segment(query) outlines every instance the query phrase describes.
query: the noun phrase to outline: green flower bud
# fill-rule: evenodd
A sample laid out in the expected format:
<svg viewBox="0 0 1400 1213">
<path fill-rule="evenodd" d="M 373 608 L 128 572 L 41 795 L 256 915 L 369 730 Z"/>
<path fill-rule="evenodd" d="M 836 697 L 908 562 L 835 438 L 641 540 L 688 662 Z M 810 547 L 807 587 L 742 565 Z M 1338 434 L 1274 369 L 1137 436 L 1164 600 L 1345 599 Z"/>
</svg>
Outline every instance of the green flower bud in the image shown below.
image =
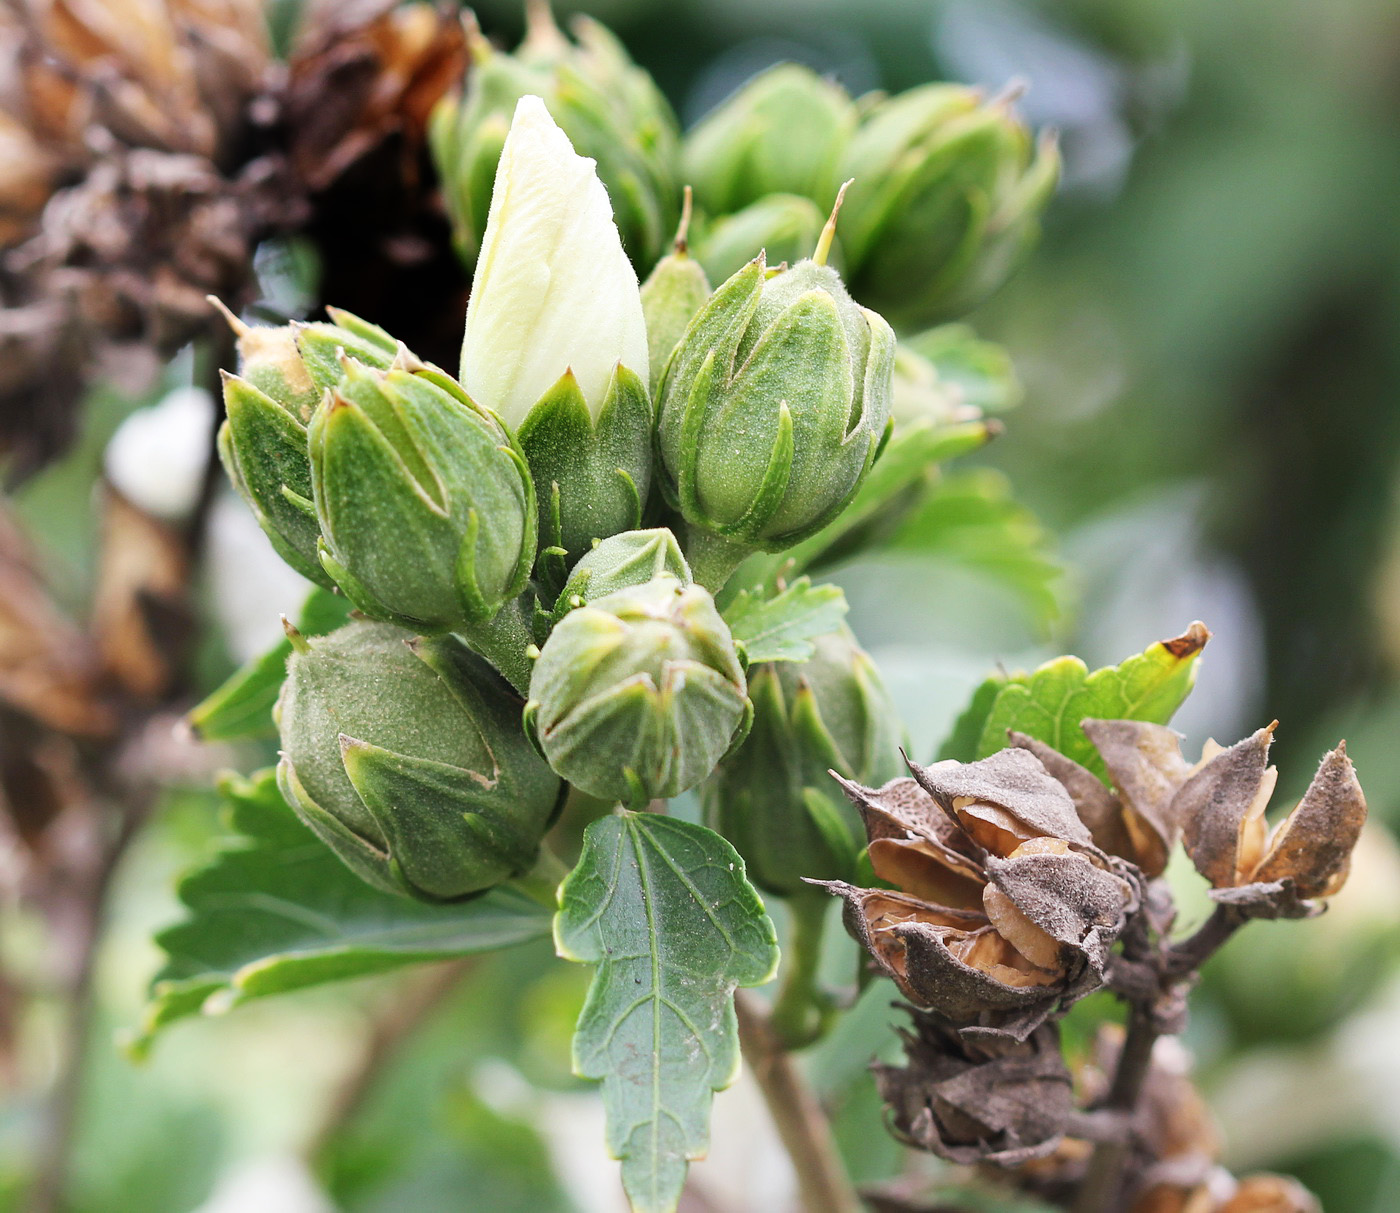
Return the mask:
<svg viewBox="0 0 1400 1213">
<path fill-rule="evenodd" d="M 704 268 L 689 252 L 687 234 L 690 216 L 690 192 L 687 187 L 681 223 L 671 252 L 660 260 L 640 288 L 640 296 L 647 334 L 650 372 L 649 389 L 654 399 L 671 355 L 694 317 L 710 297 L 711 287 Z"/>
<path fill-rule="evenodd" d="M 895 338 L 882 317 L 853 303 L 835 270 L 810 260 L 770 276 L 761 255 L 719 287 L 694 320 L 672 358 L 661 387 L 659 442 L 667 493 L 691 527 L 686 549 L 700 582 L 719 586 L 740 553 L 750 550 L 778 551 L 817 531 L 844 508 L 870 466 L 888 423 Z"/>
<path fill-rule="evenodd" d="M 332 323 L 247 326 L 215 300 L 237 335 L 240 375 L 223 375 L 226 417 L 218 436 L 218 448 L 230 481 L 248 504 L 279 555 L 304 576 L 330 589 L 333 583 L 319 562 L 317 551 L 320 529 L 313 507 L 306 424 L 326 390 L 340 379 L 339 355 L 344 351 L 373 366 L 387 367 L 395 355 L 396 344 L 387 333 L 345 312 L 332 311 Z"/>
<path fill-rule="evenodd" d="M 774 67 L 753 78 L 700 122 L 685 140 L 683 151 L 684 178 L 693 185 L 698 204 L 713 215 L 737 211 L 772 193 L 797 194 L 813 201 L 823 216 L 833 203 L 839 182 L 838 168 L 856 123 L 856 109 L 844 89 L 803 66 L 787 62 Z M 770 249 L 771 262 L 780 258 Z"/>
<path fill-rule="evenodd" d="M 852 140 L 842 171 L 854 180 L 843 222 L 843 243 L 853 292 L 902 327 L 915 327 L 963 314 L 996 290 L 1013 273 L 1039 233 L 1038 217 L 1058 181 L 1059 159 L 1054 140 L 1046 137 L 1037 146 L 1002 98 L 986 104 L 975 89 L 934 83 L 877 103 L 868 113 Z"/>
<path fill-rule="evenodd" d="M 526 726 L 556 773 L 591 796 L 635 804 L 679 794 L 707 777 L 746 724 L 750 712 L 744 674 L 729 631 L 706 590 L 663 575 L 643 585 L 604 596 L 568 613 L 555 627 L 535 664 L 525 716 Z"/>
<path fill-rule="evenodd" d="M 317 409 L 308 432 L 314 502 L 323 537 L 319 554 L 324 568 L 362 612 L 421 630 L 445 630 L 485 622 L 524 588 L 536 550 L 536 522 L 533 486 L 523 460 L 501 423 L 476 406 L 449 377 L 428 367 L 418 375 L 401 366 L 378 372 L 346 359 L 342 380 Z"/>
<path fill-rule="evenodd" d="M 876 787 L 902 774 L 900 752 L 903 736 L 897 713 L 872 661 L 845 627 L 815 641 L 816 654 L 807 661 L 767 663 L 749 671 L 749 694 L 754 706 L 754 724 L 743 744 L 725 759 L 700 790 L 708 824 L 728 838 L 744 856 L 750 878 L 766 890 L 789 897 L 806 891 L 802 878 L 852 880 L 863 836 L 859 820 L 829 771 Z"/>
<path fill-rule="evenodd" d="M 760 251 L 764 251 L 768 264 L 793 263 L 807 256 L 820 237 L 826 216 L 811 199 L 793 194 L 771 194 L 732 214 L 725 215 L 709 225 L 702 238 L 696 241 L 695 254 L 713 279 L 723 281 L 739 270 Z"/>
<path fill-rule="evenodd" d="M 634 263 L 644 270 L 659 257 L 676 222 L 679 190 L 674 171 L 679 135 L 675 116 L 648 73 L 634 65 L 617 39 L 598 22 L 580 15 L 570 22 L 576 41 L 572 42 L 558 30 L 545 4 L 529 6 L 529 29 L 523 45 L 513 54 L 498 52 L 473 30 L 473 57 L 462 96 L 445 98 L 432 116 L 430 143 L 441 178 L 458 249 L 469 268 L 474 265 L 482 244 L 496 167 L 517 102 L 527 94 L 539 95 L 580 154 L 593 158 L 613 204 L 623 241 Z"/>
<path fill-rule="evenodd" d="M 644 585 L 658 577 L 669 576 L 684 586 L 692 585 L 691 571 L 672 532 L 664 527 L 647 530 L 629 531 L 601 541 L 575 565 L 557 600 L 554 611 L 555 620 L 576 608 L 619 591 Z"/>
<path fill-rule="evenodd" d="M 529 868 L 561 798 L 561 783 L 535 753 L 519 728 L 520 702 L 495 672 L 453 635 L 419 639 L 387 623 L 353 622 L 322 638 L 296 637 L 276 713 L 282 748 L 278 785 L 298 816 L 357 874 L 375 887 L 431 900 L 454 899 L 481 892 Z"/>
</svg>

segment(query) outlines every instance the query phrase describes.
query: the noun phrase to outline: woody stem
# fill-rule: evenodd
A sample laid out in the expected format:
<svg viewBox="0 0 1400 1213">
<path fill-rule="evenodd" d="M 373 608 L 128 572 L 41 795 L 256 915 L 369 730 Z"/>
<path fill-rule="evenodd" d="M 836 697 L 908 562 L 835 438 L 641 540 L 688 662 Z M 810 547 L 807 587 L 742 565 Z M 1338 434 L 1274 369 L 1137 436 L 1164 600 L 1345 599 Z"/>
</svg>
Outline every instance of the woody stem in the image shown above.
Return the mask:
<svg viewBox="0 0 1400 1213">
<path fill-rule="evenodd" d="M 1130 1119 L 1136 1110 L 1159 1032 L 1148 1003 L 1133 1003 L 1125 1041 L 1118 1059 L 1111 1088 L 1102 1110 L 1118 1113 Z M 1096 1145 L 1072 1208 L 1072 1213 L 1115 1213 L 1119 1208 L 1119 1193 L 1122 1185 L 1124 1168 L 1130 1149 L 1130 1135 L 1125 1135 L 1121 1140 L 1101 1141 Z"/>
<path fill-rule="evenodd" d="M 826 1113 L 789 1053 L 773 1031 L 768 1019 L 754 998 L 738 990 L 735 999 L 742 1053 L 762 1092 L 782 1144 L 791 1159 L 799 1187 L 800 1207 L 808 1213 L 859 1213 L 861 1205 L 840 1158 Z"/>
</svg>

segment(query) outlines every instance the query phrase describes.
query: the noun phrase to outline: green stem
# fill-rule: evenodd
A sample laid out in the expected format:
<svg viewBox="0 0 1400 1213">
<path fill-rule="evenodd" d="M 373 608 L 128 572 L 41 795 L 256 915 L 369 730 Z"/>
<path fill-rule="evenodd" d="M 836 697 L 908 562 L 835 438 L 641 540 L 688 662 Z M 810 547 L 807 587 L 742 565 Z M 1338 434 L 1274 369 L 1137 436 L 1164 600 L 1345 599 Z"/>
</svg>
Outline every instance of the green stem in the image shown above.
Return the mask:
<svg viewBox="0 0 1400 1213">
<path fill-rule="evenodd" d="M 717 596 L 738 566 L 754 551 L 750 546 L 734 542 L 697 527 L 687 527 L 685 554 L 695 581 Z"/>
<path fill-rule="evenodd" d="M 507 603 L 491 620 L 464 627 L 457 632 L 469 646 L 488 661 L 523 695 L 527 696 L 533 664 L 527 652 L 535 641 L 526 606 L 526 595 Z"/>
<path fill-rule="evenodd" d="M 541 845 L 535 865 L 527 872 L 512 879 L 509 884 L 533 900 L 553 910 L 557 908 L 557 889 L 570 871 L 569 866 L 547 846 Z"/>
<path fill-rule="evenodd" d="M 783 981 L 771 1011 L 770 1026 L 787 1050 L 797 1049 L 813 1043 L 823 1034 L 828 1017 L 825 997 L 817 983 L 826 915 L 830 899 L 814 896 L 798 896 L 787 901 L 791 917 L 791 927 L 786 951 Z"/>
</svg>

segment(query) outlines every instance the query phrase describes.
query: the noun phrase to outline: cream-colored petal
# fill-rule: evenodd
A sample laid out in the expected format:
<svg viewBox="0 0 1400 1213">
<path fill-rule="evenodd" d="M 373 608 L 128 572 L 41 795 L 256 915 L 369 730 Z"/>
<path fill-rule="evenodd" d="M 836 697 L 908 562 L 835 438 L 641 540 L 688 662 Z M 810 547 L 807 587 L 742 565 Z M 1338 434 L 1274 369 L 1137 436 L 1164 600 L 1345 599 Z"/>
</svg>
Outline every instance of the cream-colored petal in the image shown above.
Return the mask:
<svg viewBox="0 0 1400 1213">
<path fill-rule="evenodd" d="M 623 249 L 605 188 L 597 177 L 595 161 L 578 155 L 539 97 L 525 96 L 519 100 L 497 169 L 494 189 L 467 314 L 462 353 L 461 382 L 475 401 L 497 411 L 511 426 L 519 426 L 535 403 L 570 368 L 596 420 L 611 377 L 619 362 L 647 382 L 649 371 L 647 341 L 637 276 Z"/>
</svg>

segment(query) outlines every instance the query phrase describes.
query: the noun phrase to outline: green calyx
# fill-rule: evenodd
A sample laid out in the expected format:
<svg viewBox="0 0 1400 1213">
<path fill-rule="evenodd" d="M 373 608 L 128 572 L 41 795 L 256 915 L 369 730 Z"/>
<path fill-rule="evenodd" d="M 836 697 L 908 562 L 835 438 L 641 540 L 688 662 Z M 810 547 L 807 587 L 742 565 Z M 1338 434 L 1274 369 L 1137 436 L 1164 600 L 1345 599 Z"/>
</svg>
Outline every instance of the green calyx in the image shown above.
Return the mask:
<svg viewBox="0 0 1400 1213">
<path fill-rule="evenodd" d="M 519 728 L 520 702 L 503 681 L 456 637 L 417 638 L 389 624 L 354 622 L 325 637 L 307 639 L 292 656 L 276 713 L 283 755 L 278 770 L 279 787 L 298 815 L 352 870 L 376 887 L 429 900 L 449 900 L 477 894 L 528 869 L 560 800 L 560 782 L 532 750 Z"/>
<path fill-rule="evenodd" d="M 653 409 L 646 385 L 635 373 L 619 364 L 615 369 L 595 420 L 573 374 L 568 370 L 528 412 L 516 435 L 538 493 L 540 518 L 539 547 L 562 550 L 567 560 L 588 552 L 594 541 L 637 527 L 651 486 Z"/>
<path fill-rule="evenodd" d="M 1058 180 L 1059 158 L 1053 139 L 1034 140 L 1003 98 L 985 102 L 978 91 L 955 85 L 928 85 L 883 101 L 871 108 L 852 140 L 841 171 L 854 179 L 843 218 L 843 242 L 853 290 L 904 328 L 927 324 L 965 313 L 1000 286 L 1016 268 L 1038 234 L 1038 219 Z"/>
<path fill-rule="evenodd" d="M 792 897 L 809 891 L 802 878 L 852 879 L 861 843 L 860 824 L 829 772 L 878 786 L 902 772 L 899 748 L 903 738 L 898 716 L 875 666 L 845 626 L 815 642 L 816 653 L 806 662 L 775 662 L 756 667 L 749 672 L 749 694 L 754 706 L 754 723 L 745 741 L 728 756 L 700 790 L 708 825 L 729 838 L 744 857 L 752 880 L 768 891 Z"/>
<path fill-rule="evenodd" d="M 485 623 L 524 588 L 535 554 L 537 528 L 533 485 L 522 455 L 502 425 L 487 411 L 477 408 L 445 373 L 428 367 L 415 374 L 404 366 L 377 372 L 346 359 L 341 380 L 317 409 L 308 430 L 313 498 L 322 533 L 320 563 L 356 606 L 368 615 L 428 632 Z"/>
<path fill-rule="evenodd" d="M 650 391 L 656 400 L 662 378 L 671 356 L 685 333 L 691 321 L 710 297 L 711 287 L 704 268 L 689 252 L 684 237 L 679 236 L 672 252 L 661 259 L 641 286 L 640 291 L 648 338 L 650 373 Z"/>
<path fill-rule="evenodd" d="M 853 302 L 834 269 L 808 261 L 770 275 L 762 254 L 720 286 L 692 322 L 668 365 L 660 393 L 658 442 L 665 474 L 662 488 L 692 528 L 739 549 L 780 551 L 820 529 L 847 504 L 872 462 L 888 423 L 895 340 L 883 318 Z"/>
<path fill-rule="evenodd" d="M 218 436 L 219 454 L 232 483 L 251 509 L 279 555 L 298 572 L 329 589 L 333 584 L 317 557 L 320 528 L 313 505 L 306 425 L 325 392 L 341 378 L 340 355 L 347 350 L 370 365 L 387 367 L 395 356 L 396 344 L 386 332 L 343 311 L 331 310 L 332 323 L 247 326 L 225 310 L 226 316 L 237 335 L 240 374 L 222 376 L 226 417 Z"/>
<path fill-rule="evenodd" d="M 674 535 L 666 527 L 625 532 L 601 541 L 575 565 L 556 602 L 553 614 L 556 621 L 569 611 L 619 591 L 643 585 L 662 576 L 674 578 L 681 586 L 689 586 L 693 580 L 689 566 Z"/>
<path fill-rule="evenodd" d="M 432 116 L 429 141 L 441 178 L 458 250 L 469 267 L 475 263 L 487 218 L 496 167 L 517 101 L 526 94 L 538 94 L 579 153 L 593 158 L 610 197 L 623 243 L 634 263 L 644 270 L 658 259 L 676 223 L 679 186 L 674 175 L 679 134 L 675 116 L 648 73 L 636 66 L 616 38 L 601 24 L 582 15 L 571 21 L 572 41 L 562 33 L 544 8 L 535 8 L 526 40 L 514 53 L 499 52 L 473 31 L 473 58 L 461 96 L 444 98 Z"/>
<path fill-rule="evenodd" d="M 541 650 L 531 681 L 525 724 L 555 772 L 592 796 L 636 805 L 679 794 L 703 780 L 746 727 L 750 710 L 743 670 L 728 629 L 705 590 L 667 575 L 603 596 L 564 615 Z"/>
<path fill-rule="evenodd" d="M 798 195 L 810 200 L 824 217 L 837 193 L 839 165 L 856 124 L 856 108 L 844 90 L 806 67 L 785 62 L 751 79 L 700 122 L 684 141 L 683 160 L 685 179 L 694 186 L 697 204 L 712 215 L 733 213 L 771 194 Z"/>
</svg>

